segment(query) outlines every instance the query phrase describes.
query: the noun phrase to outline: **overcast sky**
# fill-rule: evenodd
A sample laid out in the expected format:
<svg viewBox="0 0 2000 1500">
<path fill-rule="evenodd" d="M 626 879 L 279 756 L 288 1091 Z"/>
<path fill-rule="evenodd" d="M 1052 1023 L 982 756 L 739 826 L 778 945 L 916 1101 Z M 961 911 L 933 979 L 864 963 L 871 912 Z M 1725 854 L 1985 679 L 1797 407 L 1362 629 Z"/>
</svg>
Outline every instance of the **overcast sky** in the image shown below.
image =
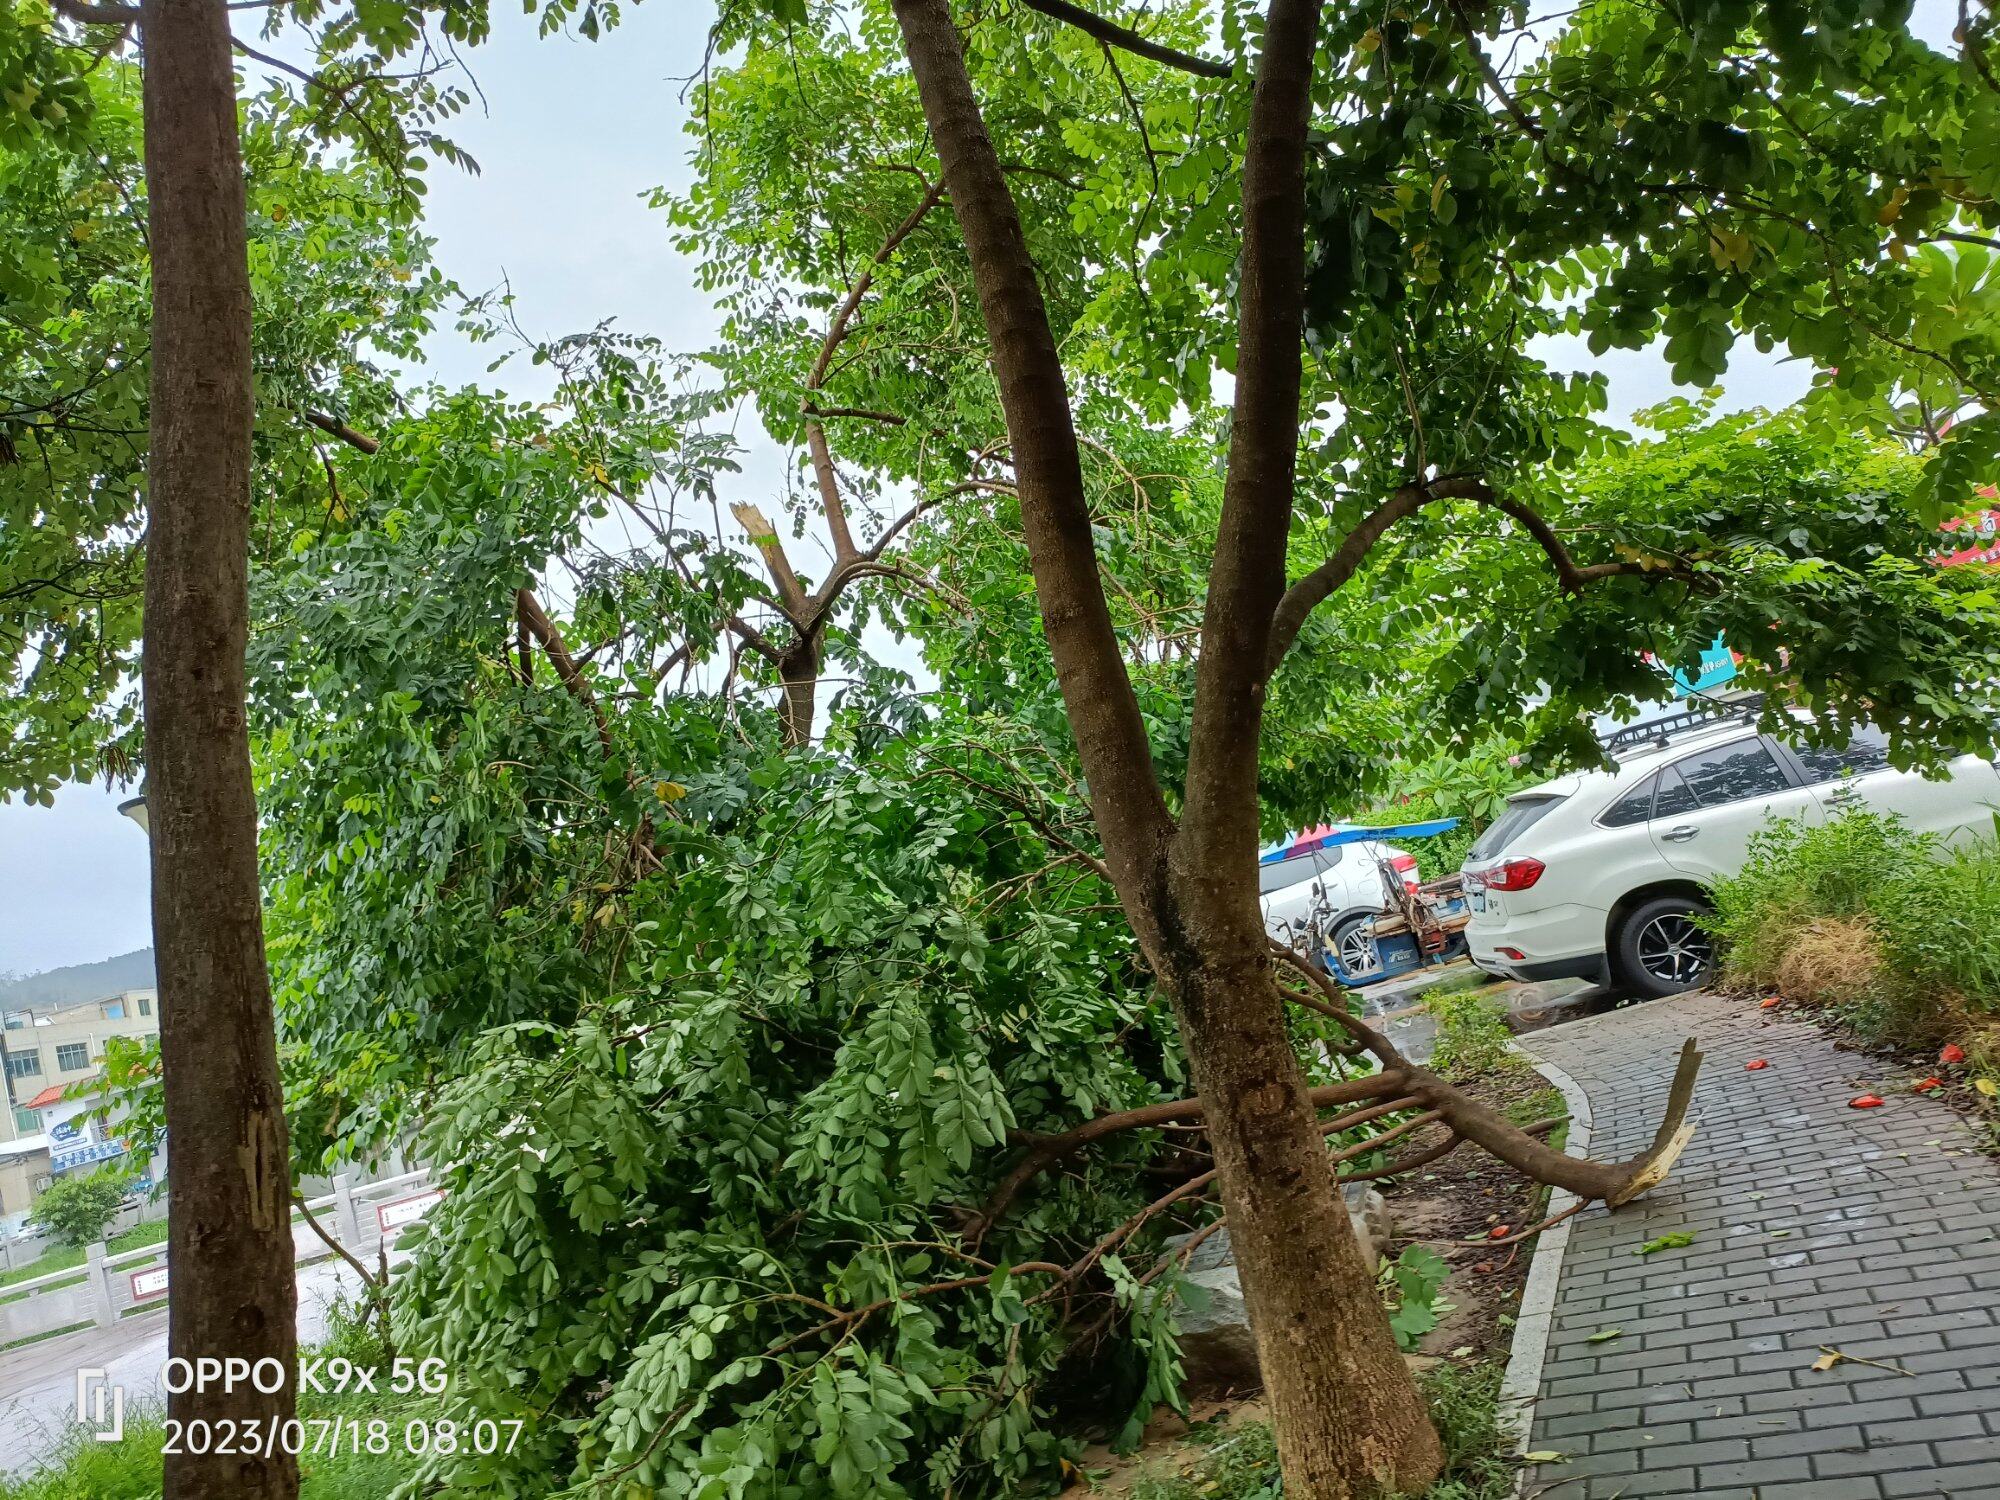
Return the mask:
<svg viewBox="0 0 2000 1500">
<path fill-rule="evenodd" d="M 612 317 L 627 331 L 657 335 L 676 348 L 697 349 L 711 338 L 717 322 L 685 259 L 672 248 L 663 215 L 645 207 L 642 196 L 662 183 L 683 188 L 689 180 L 682 80 L 700 66 L 712 4 L 671 1 L 624 8 L 625 22 L 600 43 L 535 38 L 530 20 L 496 7 L 496 40 L 471 54 L 488 108 L 455 121 L 450 133 L 484 168 L 477 177 L 434 168 L 426 214 L 443 270 L 470 291 L 510 282 L 524 326 L 536 336 L 577 332 Z M 64 788 L 52 809 L 0 804 L 0 972 L 33 972 L 127 952 L 150 942 L 145 838 L 114 809 L 129 792 L 92 785 Z M 445 331 L 432 342 L 432 374 L 448 384 L 497 381 L 521 397 L 545 394 L 525 362 L 487 376 L 492 347 L 469 348 Z M 1743 345 L 1726 380 L 1727 406 L 1783 405 L 1804 390 L 1805 376 Z M 1613 412 L 1623 415 L 1671 394 L 1664 366 L 1654 354 L 1615 353 L 1595 363 L 1611 375 Z M 746 422 L 745 495 L 770 497 L 783 482 L 788 459 Z M 1580 347 L 1556 356 L 1582 368 L 1593 363 Z"/>
</svg>

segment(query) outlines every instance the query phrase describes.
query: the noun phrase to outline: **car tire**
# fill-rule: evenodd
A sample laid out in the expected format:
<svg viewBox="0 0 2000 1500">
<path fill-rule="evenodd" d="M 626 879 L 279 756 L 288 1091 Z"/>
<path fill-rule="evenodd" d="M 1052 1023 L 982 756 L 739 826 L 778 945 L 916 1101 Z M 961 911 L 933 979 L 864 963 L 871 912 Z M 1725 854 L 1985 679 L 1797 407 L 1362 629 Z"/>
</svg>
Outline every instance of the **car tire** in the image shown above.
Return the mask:
<svg viewBox="0 0 2000 1500">
<path fill-rule="evenodd" d="M 1368 930 L 1374 918 L 1363 915 L 1350 917 L 1336 924 L 1329 945 L 1351 985 L 1365 985 L 1386 977 L 1379 950 Z M 1350 954 L 1363 949 L 1367 950 L 1368 960 L 1362 964 L 1350 964 Z"/>
<path fill-rule="evenodd" d="M 1697 988 L 1711 981 L 1715 968 L 1713 939 L 1696 925 L 1694 919 L 1709 909 L 1702 902 L 1686 896 L 1661 896 L 1645 901 L 1628 913 L 1619 925 L 1613 948 L 1614 973 L 1622 985 L 1641 997 L 1658 998 Z"/>
</svg>

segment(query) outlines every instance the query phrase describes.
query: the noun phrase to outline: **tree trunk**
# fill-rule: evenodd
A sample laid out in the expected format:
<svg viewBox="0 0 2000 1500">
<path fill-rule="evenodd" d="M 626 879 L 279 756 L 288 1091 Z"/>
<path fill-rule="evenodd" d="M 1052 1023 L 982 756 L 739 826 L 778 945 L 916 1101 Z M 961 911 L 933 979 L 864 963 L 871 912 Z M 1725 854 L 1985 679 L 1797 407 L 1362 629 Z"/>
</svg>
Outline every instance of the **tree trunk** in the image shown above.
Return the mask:
<svg viewBox="0 0 2000 1500">
<path fill-rule="evenodd" d="M 809 743 L 814 729 L 817 685 L 823 661 L 824 637 L 818 630 L 802 634 L 778 661 L 782 691 L 780 710 L 784 744 L 788 748 L 798 748 Z"/>
<path fill-rule="evenodd" d="M 1269 620 L 1281 594 L 1297 435 L 1303 267 L 1303 159 L 1318 12 L 1317 0 L 1273 0 L 1247 149 L 1244 298 L 1236 434 L 1204 630 L 1184 819 L 1176 831 L 1153 773 L 1150 747 L 1098 578 L 1068 396 L 1031 255 L 969 78 L 947 0 L 893 0 L 897 18 L 970 258 L 1014 455 L 1023 525 L 1047 637 L 1110 871 L 1141 946 L 1171 992 L 1204 1107 L 1292 1500 L 1335 1500 L 1427 1486 L 1442 1456 L 1336 1195 L 1269 965 L 1256 895 L 1257 751 Z"/>
<path fill-rule="evenodd" d="M 1345 1500 L 1382 1493 L 1419 1494 L 1436 1478 L 1442 1463 L 1441 1446 L 1384 1317 L 1381 1299 L 1339 1197 L 1287 1032 L 1283 1010 L 1258 934 L 1231 959 L 1211 958 L 1172 985 L 1181 1034 L 1202 1102 L 1242 1287 L 1278 1441 L 1287 1495 L 1304 1500 Z"/>
<path fill-rule="evenodd" d="M 151 212 L 153 319 L 143 682 L 153 906 L 166 1117 L 171 1139 L 169 1183 L 170 1357 L 261 1361 L 262 1382 L 168 1394 L 169 1418 L 255 1424 L 265 1434 L 294 1415 L 297 1292 L 289 1211 L 290 1163 L 261 925 L 256 812 L 247 740 L 245 682 L 252 406 L 245 206 L 228 17 L 223 0 L 146 0 L 142 10 L 146 171 Z M 297 1462 L 283 1453 L 251 1457 L 240 1440 L 234 1453 L 183 1451 L 164 1460 L 168 1500 L 274 1500 L 297 1495 Z"/>
</svg>

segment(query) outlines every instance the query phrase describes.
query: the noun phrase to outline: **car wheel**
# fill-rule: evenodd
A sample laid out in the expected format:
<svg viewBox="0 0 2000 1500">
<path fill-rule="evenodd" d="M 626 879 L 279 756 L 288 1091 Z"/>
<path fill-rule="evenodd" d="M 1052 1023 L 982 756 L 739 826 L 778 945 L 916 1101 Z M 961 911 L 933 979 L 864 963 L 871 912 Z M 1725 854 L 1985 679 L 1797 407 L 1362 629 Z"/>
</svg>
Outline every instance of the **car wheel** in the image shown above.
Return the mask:
<svg viewBox="0 0 2000 1500">
<path fill-rule="evenodd" d="M 1358 915 L 1338 924 L 1333 933 L 1332 948 L 1341 967 L 1352 982 L 1365 982 L 1381 975 L 1382 963 L 1372 930 L 1372 919 Z"/>
<path fill-rule="evenodd" d="M 1706 908 L 1688 897 L 1664 896 L 1646 901 L 1629 913 L 1619 928 L 1615 953 L 1618 975 L 1629 988 L 1641 996 L 1660 997 L 1694 989 L 1708 982 L 1714 971 L 1714 948 L 1712 939 L 1695 921 Z"/>
</svg>

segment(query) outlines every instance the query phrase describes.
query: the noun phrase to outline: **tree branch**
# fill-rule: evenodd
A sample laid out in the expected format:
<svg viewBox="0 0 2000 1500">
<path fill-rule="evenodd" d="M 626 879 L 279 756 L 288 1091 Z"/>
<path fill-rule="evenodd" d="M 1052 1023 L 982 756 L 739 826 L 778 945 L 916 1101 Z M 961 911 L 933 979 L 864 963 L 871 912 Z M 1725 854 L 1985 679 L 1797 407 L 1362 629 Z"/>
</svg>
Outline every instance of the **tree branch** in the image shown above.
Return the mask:
<svg viewBox="0 0 2000 1500">
<path fill-rule="evenodd" d="M 853 315 L 872 284 L 874 276 L 939 201 L 944 189 L 943 178 L 930 181 L 916 207 L 890 234 L 858 276 L 831 317 L 818 354 L 805 382 L 806 437 L 810 456 L 837 559 L 843 561 L 857 554 L 820 416 L 831 414 L 817 411 L 813 398 L 823 387 L 833 357 L 846 338 Z"/>
<path fill-rule="evenodd" d="M 1480 476 L 1460 475 L 1400 488 L 1351 530 L 1333 554 L 1287 589 L 1274 611 L 1265 667 L 1266 675 L 1274 673 L 1293 644 L 1310 612 L 1347 582 L 1390 527 L 1432 503 L 1449 499 L 1466 499 L 1514 518 L 1551 560 L 1560 589 L 1572 595 L 1581 593 L 1588 585 L 1612 577 L 1661 573 L 1694 583 L 1700 576 L 1681 566 L 1658 567 L 1639 561 L 1578 564 L 1551 524 L 1533 508 L 1498 494 Z"/>
<path fill-rule="evenodd" d="M 312 410 L 299 410 L 298 415 L 305 421 L 367 455 L 375 455 L 380 449 L 379 441 L 358 431 L 339 419 L 328 414 Z"/>
<path fill-rule="evenodd" d="M 1025 1136 L 1029 1150 L 998 1184 L 980 1213 L 967 1228 L 964 1238 L 969 1247 L 975 1247 L 982 1236 L 1003 1215 L 1017 1193 L 1038 1174 L 1094 1142 L 1125 1131 L 1199 1120 L 1206 1114 L 1201 1098 L 1168 1101 L 1100 1116 L 1059 1135 Z M 1383 1073 L 1307 1090 L 1306 1099 L 1316 1109 L 1395 1097 L 1405 1091 L 1400 1073 Z"/>
<path fill-rule="evenodd" d="M 1150 40 L 1129 28 L 1107 20 L 1065 0 L 1020 0 L 1025 6 L 1049 18 L 1074 27 L 1102 43 L 1200 77 L 1222 79 L 1232 77 L 1231 65 L 1182 52 Z"/>
<path fill-rule="evenodd" d="M 1285 586 L 1285 551 L 1295 497 L 1305 291 L 1305 162 L 1320 0 L 1271 0 L 1257 72 L 1242 173 L 1243 217 L 1235 399 L 1222 511 L 1209 573 L 1188 754 L 1182 824 L 1173 854 L 1176 876 L 1195 889 L 1239 890 L 1255 862 L 1259 814 L 1255 761 L 1262 728 L 1266 658 L 1275 610 Z M 1254 883 L 1247 899 L 1225 900 L 1233 922 L 1255 919 Z"/>
<path fill-rule="evenodd" d="M 821 406 L 808 402 L 802 408 L 803 414 L 811 419 L 848 418 L 872 421 L 893 426 L 906 426 L 906 418 L 898 414 L 857 407 Z"/>
<path fill-rule="evenodd" d="M 778 592 L 780 606 L 796 627 L 803 628 L 801 623 L 809 612 L 809 601 L 792 567 L 773 523 L 751 502 L 739 502 L 731 505 L 731 513 L 744 528 L 749 539 L 761 556 Z"/>
<path fill-rule="evenodd" d="M 531 589 L 522 586 L 515 595 L 518 620 L 539 642 L 566 690 L 592 713 L 603 755 L 608 761 L 616 758 L 608 719 L 600 703 L 571 655 L 554 623 L 546 613 Z"/>
<path fill-rule="evenodd" d="M 1466 493 L 1456 486 L 1480 481 L 1453 480 L 1402 486 L 1351 530 L 1332 555 L 1285 590 L 1273 611 L 1264 667 L 1266 679 L 1276 671 L 1312 610 L 1344 585 L 1391 526 L 1447 493 Z"/>
</svg>

